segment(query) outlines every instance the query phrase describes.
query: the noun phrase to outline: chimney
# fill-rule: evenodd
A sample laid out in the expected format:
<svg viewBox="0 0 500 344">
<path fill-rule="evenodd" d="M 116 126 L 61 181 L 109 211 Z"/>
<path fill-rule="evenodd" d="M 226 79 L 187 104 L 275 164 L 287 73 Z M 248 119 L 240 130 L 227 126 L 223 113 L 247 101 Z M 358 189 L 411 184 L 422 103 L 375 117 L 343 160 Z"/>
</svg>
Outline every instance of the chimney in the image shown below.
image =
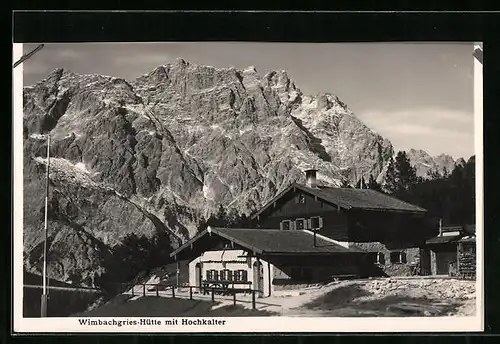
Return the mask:
<svg viewBox="0 0 500 344">
<path fill-rule="evenodd" d="M 316 174 L 317 170 L 315 169 L 310 169 L 305 171 L 306 177 L 306 186 L 312 188 L 317 188 L 317 183 Z"/>
</svg>

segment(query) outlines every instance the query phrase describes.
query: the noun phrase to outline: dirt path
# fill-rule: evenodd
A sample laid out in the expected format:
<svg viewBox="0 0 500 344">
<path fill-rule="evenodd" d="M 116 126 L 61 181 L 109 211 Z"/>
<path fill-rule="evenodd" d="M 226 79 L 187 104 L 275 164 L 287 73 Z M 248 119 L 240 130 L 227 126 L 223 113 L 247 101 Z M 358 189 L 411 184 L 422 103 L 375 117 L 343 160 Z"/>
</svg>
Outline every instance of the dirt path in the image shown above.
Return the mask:
<svg viewBox="0 0 500 344">
<path fill-rule="evenodd" d="M 475 282 L 450 279 L 393 279 L 388 278 L 369 280 L 335 282 L 325 286 L 277 292 L 271 297 L 263 299 L 268 305 L 260 304 L 257 309 L 278 313 L 283 316 L 326 316 L 335 317 L 347 316 L 351 317 L 364 316 L 470 316 L 475 314 Z"/>
<path fill-rule="evenodd" d="M 471 316 L 475 314 L 475 281 L 467 281 L 444 278 L 383 278 L 379 279 L 334 282 L 327 285 L 318 285 L 289 290 L 275 291 L 272 297 L 256 298 L 256 310 L 284 316 L 329 317 L 380 317 L 425 316 Z M 216 295 L 213 310 L 221 310 L 234 304 L 233 296 Z M 237 305 L 243 309 L 252 310 L 252 295 L 240 294 L 237 297 Z M 190 299 L 189 288 L 175 290 L 176 298 L 181 299 Z M 136 287 L 133 294 L 142 296 L 145 290 L 145 296 L 156 296 L 156 291 L 149 290 Z M 192 299 L 211 302 L 211 295 L 206 295 L 194 293 Z M 172 290 L 161 290 L 158 295 L 163 298 L 172 298 Z M 132 294 L 130 289 L 127 294 Z"/>
</svg>

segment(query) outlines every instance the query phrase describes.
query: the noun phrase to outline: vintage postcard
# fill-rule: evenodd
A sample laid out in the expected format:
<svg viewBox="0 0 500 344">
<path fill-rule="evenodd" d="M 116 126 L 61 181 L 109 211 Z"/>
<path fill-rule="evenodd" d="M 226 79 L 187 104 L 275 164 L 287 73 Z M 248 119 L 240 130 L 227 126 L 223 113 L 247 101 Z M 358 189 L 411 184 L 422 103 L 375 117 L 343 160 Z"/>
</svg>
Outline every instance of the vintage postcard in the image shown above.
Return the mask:
<svg viewBox="0 0 500 344">
<path fill-rule="evenodd" d="M 221 332 L 443 332 L 483 331 L 483 222 L 482 45 L 473 43 L 331 43 L 167 42 L 163 43 L 78 43 L 14 44 L 14 84 L 14 272 L 13 328 L 15 332 L 169 332 L 174 333 Z"/>
</svg>

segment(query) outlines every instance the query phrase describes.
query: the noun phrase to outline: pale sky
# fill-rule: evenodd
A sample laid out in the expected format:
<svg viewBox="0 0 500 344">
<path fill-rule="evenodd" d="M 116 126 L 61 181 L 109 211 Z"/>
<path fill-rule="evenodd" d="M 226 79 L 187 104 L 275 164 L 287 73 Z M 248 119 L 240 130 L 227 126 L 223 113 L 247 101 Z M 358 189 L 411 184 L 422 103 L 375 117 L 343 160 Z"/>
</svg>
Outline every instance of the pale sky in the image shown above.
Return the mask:
<svg viewBox="0 0 500 344">
<path fill-rule="evenodd" d="M 42 79 L 53 70 L 61 67 L 77 73 L 96 73 L 129 79 L 145 74 L 159 65 L 171 63 L 179 56 L 189 62 L 219 67 L 235 67 L 239 69 L 254 65 L 261 76 L 272 70 L 286 70 L 289 76 L 304 93 L 313 95 L 322 92 L 334 93 L 369 127 L 391 141 L 396 150 L 415 148 L 425 150 L 432 155 L 446 153 L 456 157 L 467 158 L 474 154 L 473 97 L 473 43 L 436 43 L 430 44 L 406 43 L 272 43 L 204 42 L 200 43 L 97 43 L 45 44 L 44 48 L 24 63 L 24 85 L 30 85 Z M 36 44 L 27 44 L 24 48 L 26 52 L 34 48 Z"/>
</svg>

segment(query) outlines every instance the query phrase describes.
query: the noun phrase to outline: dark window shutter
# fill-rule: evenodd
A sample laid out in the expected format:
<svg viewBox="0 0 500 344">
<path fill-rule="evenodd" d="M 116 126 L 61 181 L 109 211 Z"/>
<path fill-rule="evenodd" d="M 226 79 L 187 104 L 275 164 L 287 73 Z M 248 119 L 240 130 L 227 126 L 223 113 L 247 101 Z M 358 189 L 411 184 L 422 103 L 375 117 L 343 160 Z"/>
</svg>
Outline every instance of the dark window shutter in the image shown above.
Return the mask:
<svg viewBox="0 0 500 344">
<path fill-rule="evenodd" d="M 248 277 L 247 275 L 247 271 L 245 270 L 241 270 L 241 280 L 244 282 L 246 282 Z"/>
<path fill-rule="evenodd" d="M 406 252 L 402 251 L 401 253 L 400 251 L 400 263 L 406 264 L 407 262 Z"/>
<path fill-rule="evenodd" d="M 385 256 L 383 252 L 378 252 L 377 257 L 377 262 L 382 265 L 385 265 Z"/>
</svg>

